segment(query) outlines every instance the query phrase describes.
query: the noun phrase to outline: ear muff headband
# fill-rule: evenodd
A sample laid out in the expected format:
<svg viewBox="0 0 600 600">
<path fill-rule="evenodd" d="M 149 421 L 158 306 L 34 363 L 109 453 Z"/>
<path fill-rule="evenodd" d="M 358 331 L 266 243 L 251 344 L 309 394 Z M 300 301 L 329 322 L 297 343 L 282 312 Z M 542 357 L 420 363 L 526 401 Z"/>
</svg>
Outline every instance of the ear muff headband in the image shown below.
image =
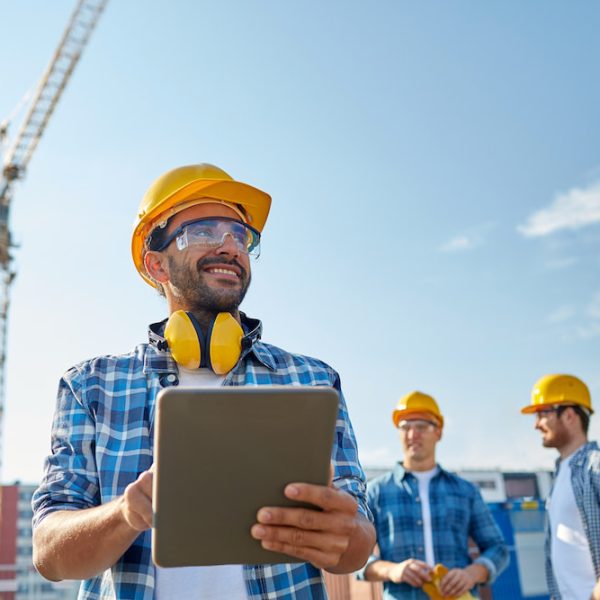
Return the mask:
<svg viewBox="0 0 600 600">
<path fill-rule="evenodd" d="M 164 335 L 174 360 L 185 368 L 194 369 L 201 367 L 211 368 L 216 374 L 222 375 L 227 373 L 236 365 L 241 353 L 241 344 L 244 333 L 242 327 L 230 313 L 219 313 L 209 328 L 205 339 L 199 324 L 193 314 L 179 309 L 171 315 L 165 327 Z"/>
</svg>

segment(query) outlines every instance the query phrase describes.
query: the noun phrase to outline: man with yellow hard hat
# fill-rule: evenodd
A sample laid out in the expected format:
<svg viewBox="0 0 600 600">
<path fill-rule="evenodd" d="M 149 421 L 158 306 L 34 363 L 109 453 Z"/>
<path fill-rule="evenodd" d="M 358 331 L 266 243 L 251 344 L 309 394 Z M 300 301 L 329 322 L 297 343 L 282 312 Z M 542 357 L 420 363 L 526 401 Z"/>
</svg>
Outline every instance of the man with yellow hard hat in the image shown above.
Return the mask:
<svg viewBox="0 0 600 600">
<path fill-rule="evenodd" d="M 368 503 L 374 518 L 377 535 L 378 552 L 373 553 L 358 577 L 373 581 L 383 581 L 385 599 L 419 600 L 427 598 L 433 581 L 443 597 L 461 597 L 481 583 L 490 583 L 508 564 L 508 552 L 499 529 L 476 487 L 471 483 L 445 470 L 436 463 L 436 447 L 442 436 L 444 419 L 436 402 L 431 396 L 414 390 L 400 400 L 392 415 L 393 422 L 399 432 L 403 451 L 403 461 L 398 463 L 392 471 L 370 481 L 368 485 Z M 473 539 L 479 548 L 480 556 L 473 562 L 469 556 L 468 537 Z"/>
<path fill-rule="evenodd" d="M 77 365 L 65 373 L 60 383 L 52 436 L 52 454 L 47 458 L 44 478 L 34 497 L 34 561 L 40 573 L 51 580 L 83 579 L 79 599 L 122 598 L 150 600 L 229 599 L 326 598 L 321 568 L 337 574 L 354 571 L 366 562 L 375 538 L 366 503 L 366 486 L 337 372 L 319 360 L 290 353 L 260 341 L 262 325 L 238 310 L 250 283 L 250 258 L 257 255 L 271 202 L 269 194 L 232 178 L 214 165 L 198 164 L 171 170 L 155 181 L 144 196 L 133 228 L 132 249 L 134 263 L 142 278 L 166 297 L 169 318 L 149 326 L 149 343 L 140 345 L 127 355 L 97 357 Z M 258 385 L 326 385 L 338 389 L 340 400 L 332 462 L 332 486 L 297 483 L 285 487 L 286 496 L 317 508 L 263 507 L 250 533 L 266 548 L 297 557 L 296 564 L 242 565 L 163 569 L 154 566 L 151 559 L 152 487 L 152 433 L 155 399 L 161 388 L 176 385 L 196 387 Z"/>
<path fill-rule="evenodd" d="M 549 518 L 546 530 L 546 576 L 552 600 L 583 600 L 600 599 L 600 507 L 600 450 L 596 442 L 588 441 L 588 427 L 593 410 L 589 389 L 581 379 L 569 374 L 550 374 L 539 379 L 533 387 L 530 404 L 521 409 L 522 414 L 535 414 L 535 427 L 541 434 L 544 447 L 555 448 L 559 454 L 556 465 L 555 477 L 546 506 Z"/>
</svg>

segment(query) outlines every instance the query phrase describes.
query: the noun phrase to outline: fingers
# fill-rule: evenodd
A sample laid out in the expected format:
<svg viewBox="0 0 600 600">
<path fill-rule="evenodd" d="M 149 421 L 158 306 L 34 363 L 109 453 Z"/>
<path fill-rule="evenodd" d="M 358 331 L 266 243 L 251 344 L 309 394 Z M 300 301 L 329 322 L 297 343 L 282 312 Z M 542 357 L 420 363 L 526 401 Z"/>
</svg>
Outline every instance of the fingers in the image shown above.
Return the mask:
<svg viewBox="0 0 600 600">
<path fill-rule="evenodd" d="M 252 527 L 251 533 L 254 538 L 259 540 L 265 549 L 285 553 L 311 563 L 320 568 L 330 568 L 336 566 L 347 549 L 357 526 L 357 504 L 353 497 L 346 493 L 331 487 L 297 483 L 288 485 L 285 490 L 285 494 L 288 498 L 314 505 L 322 510 L 299 507 L 266 507 L 259 510 L 257 514 L 258 523 Z"/>
<path fill-rule="evenodd" d="M 349 546 L 349 536 L 311 531 L 290 527 L 269 527 L 262 525 L 254 525 L 251 530 L 252 537 L 261 540 L 262 547 L 268 550 L 285 553 L 311 563 L 320 568 L 330 568 L 338 564 L 341 556 Z"/>
<path fill-rule="evenodd" d="M 301 483 L 288 484 L 284 490 L 285 496 L 293 500 L 309 503 L 319 507 L 325 511 L 340 511 L 355 515 L 358 509 L 357 501 L 350 494 L 332 487 Z"/>
<path fill-rule="evenodd" d="M 404 582 L 416 587 L 420 587 L 427 582 L 431 580 L 431 575 L 432 571 L 431 567 L 422 561 L 415 559 L 410 559 L 399 564 L 403 567 L 400 578 L 397 582 Z"/>
<path fill-rule="evenodd" d="M 463 569 L 451 569 L 440 582 L 440 592 L 445 596 L 459 596 L 470 590 L 472 586 L 470 578 L 467 575 Z"/>
<path fill-rule="evenodd" d="M 141 473 L 137 480 L 126 487 L 123 497 L 123 515 L 127 523 L 134 529 L 141 531 L 152 527 L 152 486 L 153 474 L 151 470 Z"/>
</svg>

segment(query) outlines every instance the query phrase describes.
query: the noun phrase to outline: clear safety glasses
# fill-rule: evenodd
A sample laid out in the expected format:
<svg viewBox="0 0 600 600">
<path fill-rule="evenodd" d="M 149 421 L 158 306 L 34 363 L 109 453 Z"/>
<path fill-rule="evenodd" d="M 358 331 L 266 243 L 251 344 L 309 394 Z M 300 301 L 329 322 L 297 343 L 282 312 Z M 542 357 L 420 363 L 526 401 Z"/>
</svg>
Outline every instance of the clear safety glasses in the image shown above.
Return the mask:
<svg viewBox="0 0 600 600">
<path fill-rule="evenodd" d="M 180 251 L 192 246 L 199 246 L 208 250 L 217 248 L 223 245 L 228 235 L 233 240 L 240 252 L 256 257 L 260 254 L 260 233 L 252 227 L 234 218 L 224 217 L 211 217 L 185 222 L 168 236 L 156 251 L 162 251 L 175 239 L 177 247 Z"/>
<path fill-rule="evenodd" d="M 438 427 L 435 423 L 425 420 L 404 420 L 399 423 L 398 429 L 402 434 L 406 434 L 412 430 L 416 433 L 422 434 L 427 433 L 434 431 Z"/>
</svg>

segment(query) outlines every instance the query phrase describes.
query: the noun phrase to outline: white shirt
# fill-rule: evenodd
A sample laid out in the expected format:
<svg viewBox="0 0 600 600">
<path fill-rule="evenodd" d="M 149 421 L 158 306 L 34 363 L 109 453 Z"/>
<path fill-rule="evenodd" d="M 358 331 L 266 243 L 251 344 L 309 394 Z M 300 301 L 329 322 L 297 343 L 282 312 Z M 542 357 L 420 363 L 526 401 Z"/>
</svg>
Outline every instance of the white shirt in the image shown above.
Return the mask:
<svg viewBox="0 0 600 600">
<path fill-rule="evenodd" d="M 419 496 L 421 501 L 425 554 L 425 562 L 432 567 L 436 565 L 435 561 L 432 532 L 432 527 L 429 494 L 429 487 L 431 479 L 439 472 L 437 466 L 428 471 L 423 471 L 419 472 L 411 471 L 411 474 L 417 478 L 419 486 Z"/>
<path fill-rule="evenodd" d="M 561 461 L 548 505 L 548 509 L 551 531 L 551 558 L 553 572 L 562 597 L 571 600 L 589 600 L 596 582 L 595 574 L 588 542 L 584 530 L 580 514 L 576 504 L 571 482 L 571 456 Z"/>
<path fill-rule="evenodd" d="M 156 577 L 155 600 L 248 600 L 243 575 L 242 565 L 219 565 L 217 566 L 164 568 L 156 566 Z M 187 369 L 179 366 L 179 387 L 217 387 L 221 385 L 225 377 L 217 375 L 209 369 Z"/>
</svg>

